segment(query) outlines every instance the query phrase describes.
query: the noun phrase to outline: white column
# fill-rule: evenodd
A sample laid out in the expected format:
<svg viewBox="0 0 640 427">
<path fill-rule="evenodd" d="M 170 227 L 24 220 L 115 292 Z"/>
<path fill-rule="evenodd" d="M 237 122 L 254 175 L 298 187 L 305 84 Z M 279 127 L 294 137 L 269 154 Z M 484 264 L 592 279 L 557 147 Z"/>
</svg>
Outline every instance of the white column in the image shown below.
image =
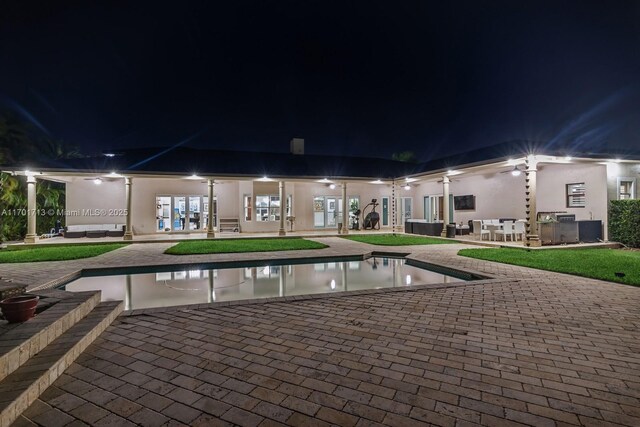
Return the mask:
<svg viewBox="0 0 640 427">
<path fill-rule="evenodd" d="M 537 185 L 537 160 L 534 155 L 529 155 L 526 159 L 525 168 L 525 194 L 526 232 L 526 240 L 525 245 L 528 247 L 537 247 L 541 246 L 541 242 L 538 233 L 536 197 Z"/>
<path fill-rule="evenodd" d="M 214 207 L 215 187 L 215 183 L 214 179 L 208 179 L 207 183 L 208 187 L 208 209 L 207 214 L 208 212 L 207 225 L 207 238 L 215 238 L 214 223 L 214 212 L 213 205 Z"/>
<path fill-rule="evenodd" d="M 450 180 L 448 176 L 444 176 L 443 179 L 443 229 L 441 235 L 442 237 L 446 237 L 446 230 L 447 226 L 450 222 L 449 211 L 449 192 L 450 194 L 449 188 Z"/>
<path fill-rule="evenodd" d="M 126 227 L 125 229 L 124 240 L 133 240 L 132 223 L 132 184 L 133 178 L 125 177 L 125 186 L 126 208 Z"/>
<path fill-rule="evenodd" d="M 24 240 L 24 243 L 35 243 L 38 241 L 38 237 L 36 233 L 36 222 L 37 218 L 36 211 L 37 208 L 36 203 L 36 178 L 32 175 L 27 175 L 27 189 L 28 193 L 27 206 L 27 233 Z"/>
<path fill-rule="evenodd" d="M 286 202 L 285 181 L 279 181 L 279 188 L 280 210 L 280 218 L 279 233 L 278 231 L 279 236 L 285 236 L 286 234 L 285 226 L 286 206 Z"/>
<path fill-rule="evenodd" d="M 348 235 L 348 224 L 349 202 L 347 196 L 347 183 L 343 181 L 342 188 L 342 216 L 342 229 L 341 231 L 343 235 Z"/>
</svg>

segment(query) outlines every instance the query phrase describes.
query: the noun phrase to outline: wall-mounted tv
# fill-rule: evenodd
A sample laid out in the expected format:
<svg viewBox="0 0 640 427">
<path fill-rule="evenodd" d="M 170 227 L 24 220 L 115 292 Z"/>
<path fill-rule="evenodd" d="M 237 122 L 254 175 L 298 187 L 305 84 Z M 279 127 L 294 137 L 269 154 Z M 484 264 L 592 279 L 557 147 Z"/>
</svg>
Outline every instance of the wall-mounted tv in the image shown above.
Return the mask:
<svg viewBox="0 0 640 427">
<path fill-rule="evenodd" d="M 463 195 L 461 196 L 454 196 L 454 206 L 455 210 L 475 210 L 475 195 Z"/>
</svg>

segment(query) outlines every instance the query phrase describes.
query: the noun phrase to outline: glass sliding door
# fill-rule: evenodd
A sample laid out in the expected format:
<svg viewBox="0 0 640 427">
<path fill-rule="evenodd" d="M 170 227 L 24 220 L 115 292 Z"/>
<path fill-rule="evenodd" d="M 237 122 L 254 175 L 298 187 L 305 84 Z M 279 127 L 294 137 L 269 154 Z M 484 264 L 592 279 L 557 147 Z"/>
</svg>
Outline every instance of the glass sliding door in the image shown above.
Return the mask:
<svg viewBox="0 0 640 427">
<path fill-rule="evenodd" d="M 339 223 L 342 223 L 343 202 L 341 198 L 333 196 L 316 196 L 313 203 L 314 227 L 317 228 L 337 228 Z M 359 208 L 359 197 L 349 197 L 349 226 L 352 226 L 354 215 L 351 213 Z"/>
<path fill-rule="evenodd" d="M 201 223 L 201 229 L 206 229 L 208 222 L 208 196 L 203 196 L 202 199 L 203 201 L 202 206 L 202 217 L 203 219 Z M 217 226 L 217 197 L 214 196 L 213 205 L 213 227 L 216 228 Z"/>
<path fill-rule="evenodd" d="M 410 197 L 402 197 L 401 200 L 401 222 L 403 225 L 405 221 L 412 218 L 412 198 Z"/>
<path fill-rule="evenodd" d="M 202 221 L 201 208 L 201 196 L 189 196 L 188 199 L 189 213 L 188 211 L 189 223 L 188 230 L 200 230 L 203 225 Z"/>
<path fill-rule="evenodd" d="M 326 227 L 329 228 L 337 227 L 337 216 L 339 211 L 337 204 L 337 199 L 334 197 L 326 197 Z"/>
<path fill-rule="evenodd" d="M 171 231 L 171 196 L 156 196 L 156 232 L 166 232 Z"/>
<path fill-rule="evenodd" d="M 321 196 L 319 197 L 314 197 L 313 206 L 314 223 L 314 227 L 321 228 L 325 227 L 325 198 Z"/>
<path fill-rule="evenodd" d="M 173 231 L 181 231 L 185 230 L 187 217 L 187 213 L 186 196 L 173 196 L 173 205 L 172 228 Z"/>
<path fill-rule="evenodd" d="M 357 196 L 350 196 L 349 199 L 349 229 L 353 229 L 354 222 L 356 221 L 356 217 L 355 213 L 360 207 L 359 197 Z"/>
</svg>

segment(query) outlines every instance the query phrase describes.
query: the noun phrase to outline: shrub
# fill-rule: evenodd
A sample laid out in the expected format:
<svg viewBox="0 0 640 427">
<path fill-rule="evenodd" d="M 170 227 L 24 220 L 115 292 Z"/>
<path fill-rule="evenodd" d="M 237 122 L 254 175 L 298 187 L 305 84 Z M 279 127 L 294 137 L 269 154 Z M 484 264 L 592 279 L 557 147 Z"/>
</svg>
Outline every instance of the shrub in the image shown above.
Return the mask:
<svg viewBox="0 0 640 427">
<path fill-rule="evenodd" d="M 640 248 L 640 199 L 632 200 L 614 200 L 610 201 L 609 210 L 609 239 L 634 248 Z"/>
</svg>

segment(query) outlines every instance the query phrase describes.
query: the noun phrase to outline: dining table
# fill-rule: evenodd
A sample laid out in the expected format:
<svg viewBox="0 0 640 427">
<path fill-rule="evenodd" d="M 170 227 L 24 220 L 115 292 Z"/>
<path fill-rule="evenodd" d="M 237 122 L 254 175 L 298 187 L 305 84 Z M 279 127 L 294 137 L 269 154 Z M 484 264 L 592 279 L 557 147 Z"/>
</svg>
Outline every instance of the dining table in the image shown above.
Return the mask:
<svg viewBox="0 0 640 427">
<path fill-rule="evenodd" d="M 503 224 L 501 223 L 499 224 L 483 224 L 484 228 L 490 231 L 490 240 L 496 241 L 496 235 L 495 231 L 498 230 L 502 230 L 503 228 Z"/>
</svg>

